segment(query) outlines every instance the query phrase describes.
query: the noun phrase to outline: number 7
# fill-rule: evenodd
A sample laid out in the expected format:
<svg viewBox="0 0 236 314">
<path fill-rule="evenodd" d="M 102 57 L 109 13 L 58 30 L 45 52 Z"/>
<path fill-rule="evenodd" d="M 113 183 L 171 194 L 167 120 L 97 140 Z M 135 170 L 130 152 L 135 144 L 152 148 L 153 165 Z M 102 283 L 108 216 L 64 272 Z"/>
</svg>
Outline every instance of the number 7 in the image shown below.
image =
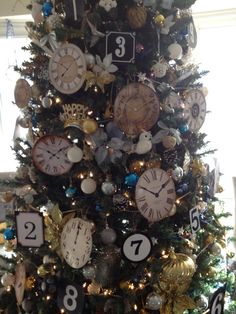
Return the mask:
<svg viewBox="0 0 236 314">
<path fill-rule="evenodd" d="M 141 245 L 143 241 L 144 240 L 133 240 L 135 241 L 131 241 L 131 248 L 133 245 L 137 245 L 135 249 L 135 255 L 138 255 L 139 254 L 139 250 Z"/>
</svg>

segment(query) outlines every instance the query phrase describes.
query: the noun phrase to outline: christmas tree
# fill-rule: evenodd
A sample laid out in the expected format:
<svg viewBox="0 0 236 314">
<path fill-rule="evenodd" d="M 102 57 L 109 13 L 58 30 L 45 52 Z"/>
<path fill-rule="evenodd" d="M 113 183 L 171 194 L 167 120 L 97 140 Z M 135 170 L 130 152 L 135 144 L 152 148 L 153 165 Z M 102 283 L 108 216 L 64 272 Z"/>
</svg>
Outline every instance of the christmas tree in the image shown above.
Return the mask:
<svg viewBox="0 0 236 314">
<path fill-rule="evenodd" d="M 208 148 L 207 136 L 199 131 L 207 116 L 206 97 L 207 92 L 200 79 L 207 73 L 191 62 L 191 54 L 197 43 L 197 35 L 191 10 L 194 0 L 59 0 L 53 1 L 35 0 L 28 6 L 34 22 L 27 22 L 26 27 L 31 40 L 29 46 L 22 48 L 31 53 L 31 58 L 15 69 L 22 75 L 15 85 L 15 103 L 21 110 L 22 115 L 16 120 L 17 128 L 27 128 L 27 136 L 21 139 L 15 131 L 14 149 L 19 165 L 14 179 L 3 183 L 8 189 L 3 196 L 5 203 L 14 202 L 14 213 L 9 213 L 2 226 L 1 289 L 0 309 L 4 313 L 114 313 L 156 313 L 167 314 L 198 313 L 235 313 L 234 288 L 234 269 L 233 254 L 227 249 L 229 228 L 220 221 L 227 216 L 216 196 L 221 190 L 218 168 L 211 170 L 204 160 L 204 156 L 215 151 Z"/>
</svg>

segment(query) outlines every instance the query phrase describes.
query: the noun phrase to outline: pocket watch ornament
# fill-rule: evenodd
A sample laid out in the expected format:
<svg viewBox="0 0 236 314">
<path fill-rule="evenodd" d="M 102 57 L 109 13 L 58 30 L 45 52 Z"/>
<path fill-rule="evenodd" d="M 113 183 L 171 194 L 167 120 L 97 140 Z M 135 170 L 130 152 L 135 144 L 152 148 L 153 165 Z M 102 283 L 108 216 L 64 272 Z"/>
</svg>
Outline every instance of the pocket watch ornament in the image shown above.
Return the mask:
<svg viewBox="0 0 236 314">
<path fill-rule="evenodd" d="M 22 109 L 23 108 L 27 106 L 29 101 L 32 96 L 31 88 L 28 82 L 24 79 L 18 79 L 15 86 L 14 93 L 15 102 L 18 107 Z"/>
</svg>

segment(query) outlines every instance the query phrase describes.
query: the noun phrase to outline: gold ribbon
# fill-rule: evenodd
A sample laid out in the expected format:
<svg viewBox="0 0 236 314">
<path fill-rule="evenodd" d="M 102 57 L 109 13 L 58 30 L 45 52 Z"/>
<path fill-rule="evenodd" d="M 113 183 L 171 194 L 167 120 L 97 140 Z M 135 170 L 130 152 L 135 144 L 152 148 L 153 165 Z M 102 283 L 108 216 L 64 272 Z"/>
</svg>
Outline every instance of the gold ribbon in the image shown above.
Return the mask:
<svg viewBox="0 0 236 314">
<path fill-rule="evenodd" d="M 112 82 L 116 79 L 116 76 L 107 72 L 108 71 L 104 71 L 97 73 L 95 73 L 91 71 L 87 71 L 83 73 L 83 76 L 86 81 L 86 85 L 85 90 L 89 89 L 88 88 L 93 86 L 96 85 L 101 89 L 103 93 L 105 92 L 104 87 L 104 85 L 110 84 Z"/>
</svg>

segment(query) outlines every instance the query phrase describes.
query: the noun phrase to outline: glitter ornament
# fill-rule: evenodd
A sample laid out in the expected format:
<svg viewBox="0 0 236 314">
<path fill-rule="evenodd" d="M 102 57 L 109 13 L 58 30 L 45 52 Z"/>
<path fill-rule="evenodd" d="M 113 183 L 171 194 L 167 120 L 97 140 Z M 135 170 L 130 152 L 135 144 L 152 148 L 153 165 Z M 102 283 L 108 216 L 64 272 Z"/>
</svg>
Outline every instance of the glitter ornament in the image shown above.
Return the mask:
<svg viewBox="0 0 236 314">
<path fill-rule="evenodd" d="M 153 72 L 154 77 L 159 78 L 163 78 L 166 74 L 168 67 L 168 65 L 166 63 L 162 62 L 155 62 L 155 63 L 151 68 L 152 74 Z"/>
<path fill-rule="evenodd" d="M 8 272 L 4 274 L 3 274 L 1 278 L 1 284 L 5 287 L 11 286 L 14 285 L 15 281 L 15 277 L 12 273 L 8 273 Z"/>
<path fill-rule="evenodd" d="M 70 148 L 67 152 L 67 156 L 69 160 L 70 161 L 74 163 L 80 162 L 82 160 L 83 156 L 83 151 L 78 146 L 74 145 L 72 145 L 74 146 Z"/>
<path fill-rule="evenodd" d="M 141 28 L 145 25 L 147 17 L 147 11 L 145 7 L 139 6 L 133 6 L 127 9 L 127 17 L 129 24 L 132 29 L 137 29 Z"/>
<path fill-rule="evenodd" d="M 95 278 L 95 266 L 93 265 L 85 265 L 82 269 L 83 277 L 84 275 L 85 279 L 92 280 Z"/>
<path fill-rule="evenodd" d="M 97 295 L 99 294 L 101 290 L 101 286 L 100 284 L 96 282 L 92 282 L 92 283 L 88 285 L 87 290 L 89 294 L 93 295 Z"/>
<path fill-rule="evenodd" d="M 83 131 L 87 134 L 92 134 L 96 132 L 98 128 L 98 126 L 97 122 L 93 119 L 85 119 L 82 125 L 82 127 Z"/>
<path fill-rule="evenodd" d="M 90 178 L 85 178 L 87 179 L 83 179 L 81 183 L 81 189 L 83 192 L 83 193 L 87 194 L 91 194 L 95 192 L 97 187 L 96 181 L 94 179 Z"/>
<path fill-rule="evenodd" d="M 178 60 L 182 58 L 183 51 L 182 47 L 178 44 L 176 43 L 172 43 L 174 44 L 170 44 L 168 47 L 169 56 L 171 59 Z"/>
<path fill-rule="evenodd" d="M 163 302 L 163 298 L 157 293 L 156 292 L 152 292 L 148 294 L 146 299 L 145 308 L 149 310 L 156 310 L 160 309 L 161 306 Z"/>
<path fill-rule="evenodd" d="M 49 0 L 45 2 L 42 7 L 42 11 L 44 16 L 47 17 L 51 15 L 52 14 L 53 6 L 52 4 Z"/>
<path fill-rule="evenodd" d="M 115 242 L 116 240 L 116 232 L 111 228 L 105 228 L 101 233 L 100 235 L 101 237 L 102 242 L 105 244 L 111 244 Z"/>
<path fill-rule="evenodd" d="M 128 174 L 125 178 L 125 185 L 129 186 L 130 187 L 134 187 L 136 184 L 139 178 L 139 176 L 135 173 L 132 173 Z"/>
<path fill-rule="evenodd" d="M 158 12 L 157 12 L 155 16 L 154 15 L 154 20 L 155 24 L 161 27 L 164 26 L 165 18 L 163 15 Z"/>
<path fill-rule="evenodd" d="M 4 232 L 4 239 L 6 240 L 10 240 L 15 239 L 16 235 L 16 232 L 14 228 L 6 228 L 6 230 Z"/>
<path fill-rule="evenodd" d="M 116 184 L 109 179 L 106 180 L 106 181 L 102 183 L 101 188 L 102 192 L 106 195 L 112 195 L 116 193 L 117 189 L 117 188 Z"/>
<path fill-rule="evenodd" d="M 75 196 L 77 192 L 77 188 L 72 186 L 70 186 L 70 187 L 66 189 L 65 193 L 66 197 L 71 198 Z"/>
</svg>

